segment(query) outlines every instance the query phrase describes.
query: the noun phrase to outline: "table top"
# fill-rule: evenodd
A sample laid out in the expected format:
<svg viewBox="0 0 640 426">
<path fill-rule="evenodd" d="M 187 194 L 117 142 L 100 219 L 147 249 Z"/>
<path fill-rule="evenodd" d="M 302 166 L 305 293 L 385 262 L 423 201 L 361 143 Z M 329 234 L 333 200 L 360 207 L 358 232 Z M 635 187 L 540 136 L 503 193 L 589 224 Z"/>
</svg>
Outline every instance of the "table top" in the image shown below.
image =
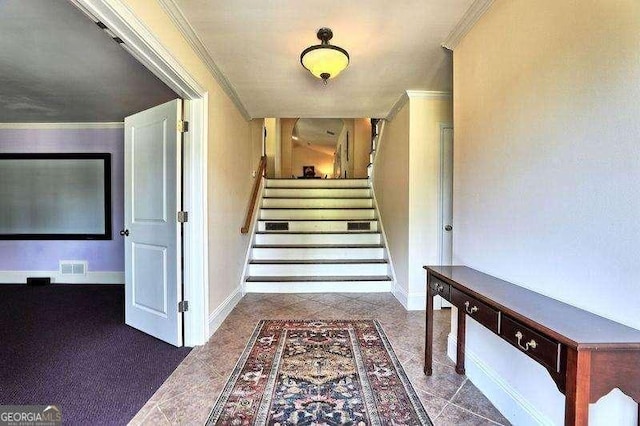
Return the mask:
<svg viewBox="0 0 640 426">
<path fill-rule="evenodd" d="M 640 331 L 525 288 L 489 275 L 465 266 L 425 266 L 424 268 L 435 276 L 462 290 L 484 302 L 488 302 L 506 314 L 534 328 L 542 331 L 561 342 L 575 348 L 595 350 L 618 349 L 640 349 Z"/>
</svg>

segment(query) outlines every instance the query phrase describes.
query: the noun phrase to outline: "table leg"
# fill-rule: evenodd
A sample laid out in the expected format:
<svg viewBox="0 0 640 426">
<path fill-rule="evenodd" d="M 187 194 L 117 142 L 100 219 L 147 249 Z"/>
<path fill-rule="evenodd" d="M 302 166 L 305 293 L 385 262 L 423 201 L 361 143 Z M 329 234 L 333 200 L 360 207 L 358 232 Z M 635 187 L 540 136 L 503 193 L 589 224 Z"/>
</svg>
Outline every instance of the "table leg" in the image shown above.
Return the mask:
<svg viewBox="0 0 640 426">
<path fill-rule="evenodd" d="M 429 276 L 427 276 L 427 287 L 426 310 L 426 315 L 425 313 L 426 320 L 425 343 L 425 351 L 424 374 L 429 376 L 432 375 L 432 352 L 433 330 L 433 293 L 430 284 Z"/>
<path fill-rule="evenodd" d="M 567 349 L 566 390 L 565 415 L 565 425 L 570 426 L 588 426 L 591 371 L 591 352 L 587 351 L 579 351 L 575 349 Z"/>
<path fill-rule="evenodd" d="M 466 324 L 466 314 L 462 308 L 457 308 L 457 343 L 456 366 L 455 370 L 459 374 L 465 374 L 465 346 Z"/>
</svg>

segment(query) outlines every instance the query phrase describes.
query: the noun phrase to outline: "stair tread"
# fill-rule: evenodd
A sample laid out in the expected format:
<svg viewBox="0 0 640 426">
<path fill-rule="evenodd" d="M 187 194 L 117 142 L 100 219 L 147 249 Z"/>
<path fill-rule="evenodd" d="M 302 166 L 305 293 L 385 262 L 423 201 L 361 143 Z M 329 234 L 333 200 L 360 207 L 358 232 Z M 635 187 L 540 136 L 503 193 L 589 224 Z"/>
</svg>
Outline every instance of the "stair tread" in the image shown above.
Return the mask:
<svg viewBox="0 0 640 426">
<path fill-rule="evenodd" d="M 344 219 L 335 219 L 331 218 L 325 219 L 315 219 L 311 218 L 301 219 L 264 219 L 262 218 L 258 220 L 261 222 L 295 222 L 299 221 L 314 222 L 338 221 L 345 222 L 359 222 L 378 221 L 378 218 L 372 218 L 360 219 L 356 218 Z"/>
<path fill-rule="evenodd" d="M 325 190 L 351 190 L 355 189 L 360 190 L 369 190 L 369 187 L 355 186 L 339 186 L 333 187 L 311 186 L 295 186 L 281 187 L 283 186 L 271 187 L 268 186 L 264 189 L 283 189 L 306 190 L 310 189 Z"/>
<path fill-rule="evenodd" d="M 371 200 L 371 197 L 262 197 L 262 199 L 269 200 Z"/>
<path fill-rule="evenodd" d="M 392 281 L 391 277 L 383 275 L 378 276 L 250 276 L 246 278 L 247 282 L 313 282 L 338 281 L 338 282 L 345 281 Z"/>
<path fill-rule="evenodd" d="M 379 231 L 350 231 L 352 232 L 344 231 L 317 231 L 313 232 L 309 231 L 308 232 L 300 231 L 285 232 L 273 231 L 256 231 L 256 234 L 263 235 L 321 235 L 325 234 L 332 235 L 347 235 L 378 234 L 382 233 Z"/>
<path fill-rule="evenodd" d="M 280 248 L 284 249 L 297 248 L 346 248 L 344 249 L 353 248 L 384 248 L 383 244 L 363 244 L 359 245 L 353 244 L 285 244 L 281 245 L 265 244 L 257 244 L 252 247 L 255 248 Z"/>
<path fill-rule="evenodd" d="M 288 260 L 268 259 L 270 260 L 258 259 L 253 259 L 248 263 L 253 264 L 385 264 L 389 262 L 385 259 L 314 259 Z"/>
<path fill-rule="evenodd" d="M 374 207 L 261 207 L 261 210 L 374 210 Z"/>
</svg>

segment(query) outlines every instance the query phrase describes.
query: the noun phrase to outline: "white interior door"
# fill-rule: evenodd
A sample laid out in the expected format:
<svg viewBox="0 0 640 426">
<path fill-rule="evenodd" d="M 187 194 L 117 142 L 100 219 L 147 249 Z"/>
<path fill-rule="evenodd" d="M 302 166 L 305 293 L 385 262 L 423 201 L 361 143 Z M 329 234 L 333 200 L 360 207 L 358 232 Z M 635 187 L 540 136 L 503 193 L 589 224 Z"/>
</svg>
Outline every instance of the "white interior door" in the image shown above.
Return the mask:
<svg viewBox="0 0 640 426">
<path fill-rule="evenodd" d="M 439 265 L 452 265 L 453 237 L 452 239 L 453 229 L 452 223 L 453 219 L 453 128 L 444 126 L 441 127 L 440 190 L 440 260 Z M 438 297 L 440 300 L 441 307 L 450 307 L 451 305 L 445 300 Z"/>
<path fill-rule="evenodd" d="M 180 209 L 181 191 L 181 136 L 177 128 L 182 112 L 182 101 L 178 99 L 125 118 L 125 231 L 125 320 L 126 324 L 176 346 L 183 346 L 182 326 L 183 316 L 179 311 L 178 305 L 182 298 L 180 226 L 177 219 L 177 213 Z"/>
</svg>

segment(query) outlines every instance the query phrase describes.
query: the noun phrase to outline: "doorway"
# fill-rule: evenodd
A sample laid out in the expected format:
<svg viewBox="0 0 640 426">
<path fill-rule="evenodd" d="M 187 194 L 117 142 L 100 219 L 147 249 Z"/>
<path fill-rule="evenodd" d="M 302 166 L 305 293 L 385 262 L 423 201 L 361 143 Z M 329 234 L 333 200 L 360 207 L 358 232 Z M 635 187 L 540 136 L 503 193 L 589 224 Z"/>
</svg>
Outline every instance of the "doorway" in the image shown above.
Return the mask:
<svg viewBox="0 0 640 426">
<path fill-rule="evenodd" d="M 189 131 L 184 134 L 184 182 L 183 203 L 184 209 L 188 214 L 188 221 L 184 225 L 184 272 L 183 301 L 188 301 L 188 308 L 184 313 L 184 345 L 191 346 L 204 344 L 208 339 L 208 256 L 207 237 L 208 233 L 206 221 L 207 214 L 206 195 L 207 179 L 206 170 L 207 148 L 206 142 L 208 109 L 208 94 L 156 39 L 131 13 L 124 5 L 112 3 L 106 0 L 74 0 L 73 3 L 95 22 L 99 22 L 108 28 L 117 37 L 123 41 L 122 47 L 137 59 L 184 100 L 184 118 L 189 124 Z"/>
</svg>

